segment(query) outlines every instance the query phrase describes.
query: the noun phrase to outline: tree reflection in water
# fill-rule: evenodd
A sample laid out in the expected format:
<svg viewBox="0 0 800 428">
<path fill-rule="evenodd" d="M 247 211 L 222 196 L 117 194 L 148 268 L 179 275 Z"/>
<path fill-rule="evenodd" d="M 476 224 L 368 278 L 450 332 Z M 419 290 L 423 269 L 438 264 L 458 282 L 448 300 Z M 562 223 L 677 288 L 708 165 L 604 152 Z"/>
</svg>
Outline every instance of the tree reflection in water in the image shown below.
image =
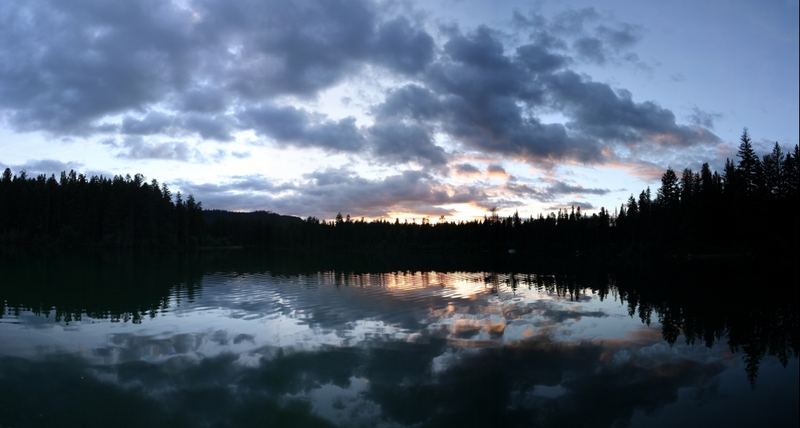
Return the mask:
<svg viewBox="0 0 800 428">
<path fill-rule="evenodd" d="M 633 422 L 686 400 L 682 391 L 693 390 L 690 402 L 705 403 L 707 409 L 741 394 L 729 385 L 740 360 L 756 394 L 777 390 L 790 392 L 770 398 L 772 425 L 797 424 L 798 299 L 790 278 L 761 277 L 759 282 L 738 272 L 694 271 L 640 275 L 581 272 L 569 274 L 475 273 L 429 269 L 390 272 L 348 267 L 337 270 L 236 257 L 231 259 L 169 259 L 156 262 L 26 262 L 0 268 L 1 338 L 13 346 L 0 353 L 0 377 L 6 386 L 0 394 L 0 423 L 12 426 L 103 425 L 118 419 L 134 425 L 175 426 L 296 426 L 355 425 L 484 426 L 611 426 Z M 86 332 L 101 331 L 100 339 L 87 345 L 22 349 L 38 324 L 29 317 Z M 728 416 L 714 414 L 719 423 L 764 423 L 764 404 L 754 399 Z M 217 313 L 216 309 L 234 325 L 215 317 L 198 330 L 184 327 Z M 757 377 L 763 360 L 770 374 L 762 383 Z M 119 321 L 119 329 L 105 329 L 102 320 Z"/>
</svg>

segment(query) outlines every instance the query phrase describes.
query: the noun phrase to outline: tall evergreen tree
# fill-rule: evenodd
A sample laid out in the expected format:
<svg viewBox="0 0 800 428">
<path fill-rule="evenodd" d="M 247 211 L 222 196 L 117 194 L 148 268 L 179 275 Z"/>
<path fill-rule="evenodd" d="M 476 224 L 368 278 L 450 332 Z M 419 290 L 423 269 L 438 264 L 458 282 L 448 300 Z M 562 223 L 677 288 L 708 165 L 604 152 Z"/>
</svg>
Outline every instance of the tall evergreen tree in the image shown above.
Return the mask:
<svg viewBox="0 0 800 428">
<path fill-rule="evenodd" d="M 658 190 L 657 202 L 664 206 L 676 206 L 680 197 L 680 187 L 678 183 L 678 179 L 676 173 L 669 166 L 666 171 L 662 176 L 661 181 L 661 186 Z"/>
<path fill-rule="evenodd" d="M 784 196 L 796 196 L 800 187 L 800 145 L 795 145 L 793 152 L 788 152 L 785 157 L 782 168 L 783 172 L 783 176 L 782 179 L 783 183 L 781 187 L 784 189 Z"/>
<path fill-rule="evenodd" d="M 714 185 L 713 180 L 713 176 L 708 163 L 703 163 L 700 174 L 700 186 L 702 194 L 707 197 L 713 193 L 713 189 Z"/>
<path fill-rule="evenodd" d="M 763 173 L 765 192 L 771 194 L 776 195 L 782 193 L 783 176 L 782 165 L 783 167 L 784 157 L 780 145 L 776 142 L 771 153 L 763 155 Z"/>
<path fill-rule="evenodd" d="M 693 197 L 695 190 L 695 176 L 692 170 L 686 167 L 683 172 L 681 177 L 680 186 L 680 197 L 682 202 L 687 202 Z"/>
<path fill-rule="evenodd" d="M 758 156 L 752 146 L 752 141 L 749 135 L 747 128 L 745 128 L 740 138 L 740 143 L 737 155 L 739 158 L 737 169 L 738 174 L 741 179 L 742 189 L 746 194 L 753 194 L 758 191 L 762 176 L 762 166 Z"/>
<path fill-rule="evenodd" d="M 725 164 L 722 177 L 722 181 L 724 189 L 726 195 L 737 195 L 740 191 L 740 183 L 735 165 L 730 159 L 726 158 Z"/>
<path fill-rule="evenodd" d="M 639 196 L 638 203 L 639 211 L 643 214 L 648 214 L 650 210 L 651 202 L 652 202 L 650 189 L 649 185 L 646 189 L 641 192 Z"/>
</svg>

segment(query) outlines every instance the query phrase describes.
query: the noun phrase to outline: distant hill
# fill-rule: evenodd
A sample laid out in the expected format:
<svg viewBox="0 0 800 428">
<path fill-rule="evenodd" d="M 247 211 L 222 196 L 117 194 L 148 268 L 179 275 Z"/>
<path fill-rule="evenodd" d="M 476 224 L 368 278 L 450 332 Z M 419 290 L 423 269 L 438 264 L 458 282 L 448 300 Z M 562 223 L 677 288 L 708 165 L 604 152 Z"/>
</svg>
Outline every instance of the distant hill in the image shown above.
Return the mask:
<svg viewBox="0 0 800 428">
<path fill-rule="evenodd" d="M 304 222 L 301 218 L 294 216 L 284 215 L 268 211 L 239 212 L 222 210 L 209 210 L 203 209 L 203 218 L 207 225 L 212 225 L 218 222 L 224 222 L 228 221 L 235 222 L 242 222 L 265 223 L 276 226 L 299 225 Z"/>
<path fill-rule="evenodd" d="M 202 215 L 205 230 L 206 244 L 211 246 L 228 245 L 262 246 L 275 241 L 281 231 L 293 230 L 303 226 L 303 220 L 297 217 L 279 214 L 267 211 L 239 212 L 220 210 L 203 210 Z"/>
</svg>

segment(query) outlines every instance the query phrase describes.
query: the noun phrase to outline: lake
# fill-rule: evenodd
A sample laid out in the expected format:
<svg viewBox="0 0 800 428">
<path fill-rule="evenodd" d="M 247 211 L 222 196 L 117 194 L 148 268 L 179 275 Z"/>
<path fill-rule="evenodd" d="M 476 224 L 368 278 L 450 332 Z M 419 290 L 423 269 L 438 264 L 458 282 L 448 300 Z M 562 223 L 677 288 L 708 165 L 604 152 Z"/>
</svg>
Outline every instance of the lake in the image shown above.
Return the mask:
<svg viewBox="0 0 800 428">
<path fill-rule="evenodd" d="M 589 426 L 593 427 L 798 426 L 798 313 L 796 285 L 783 279 L 688 272 L 626 275 L 594 271 L 492 270 L 483 266 L 410 268 L 321 265 L 295 266 L 254 257 L 246 263 L 211 260 L 122 261 L 102 259 L 4 263 L 0 269 L 0 426 L 349 426 Z"/>
</svg>

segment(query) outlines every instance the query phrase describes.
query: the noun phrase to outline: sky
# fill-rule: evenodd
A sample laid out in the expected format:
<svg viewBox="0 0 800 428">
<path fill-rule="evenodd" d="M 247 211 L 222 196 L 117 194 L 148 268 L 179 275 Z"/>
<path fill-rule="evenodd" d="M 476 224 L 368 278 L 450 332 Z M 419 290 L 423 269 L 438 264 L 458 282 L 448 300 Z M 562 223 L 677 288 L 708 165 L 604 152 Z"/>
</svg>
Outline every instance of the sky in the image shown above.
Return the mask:
<svg viewBox="0 0 800 428">
<path fill-rule="evenodd" d="M 798 1 L 510 1 L 468 0 L 416 1 L 320 0 L 130 0 L 125 2 L 33 0 L 0 2 L 0 166 L 33 174 L 50 174 L 72 169 L 89 174 L 141 174 L 201 200 L 204 207 L 242 211 L 259 210 L 330 219 L 339 211 L 356 217 L 463 220 L 482 217 L 495 208 L 502 215 L 535 216 L 574 206 L 595 213 L 601 206 L 611 210 L 647 186 L 656 188 L 665 167 L 698 169 L 704 161 L 719 169 L 727 157 L 734 157 L 742 129 L 747 126 L 758 150 L 766 151 L 776 142 L 787 148 L 798 144 Z"/>
</svg>

